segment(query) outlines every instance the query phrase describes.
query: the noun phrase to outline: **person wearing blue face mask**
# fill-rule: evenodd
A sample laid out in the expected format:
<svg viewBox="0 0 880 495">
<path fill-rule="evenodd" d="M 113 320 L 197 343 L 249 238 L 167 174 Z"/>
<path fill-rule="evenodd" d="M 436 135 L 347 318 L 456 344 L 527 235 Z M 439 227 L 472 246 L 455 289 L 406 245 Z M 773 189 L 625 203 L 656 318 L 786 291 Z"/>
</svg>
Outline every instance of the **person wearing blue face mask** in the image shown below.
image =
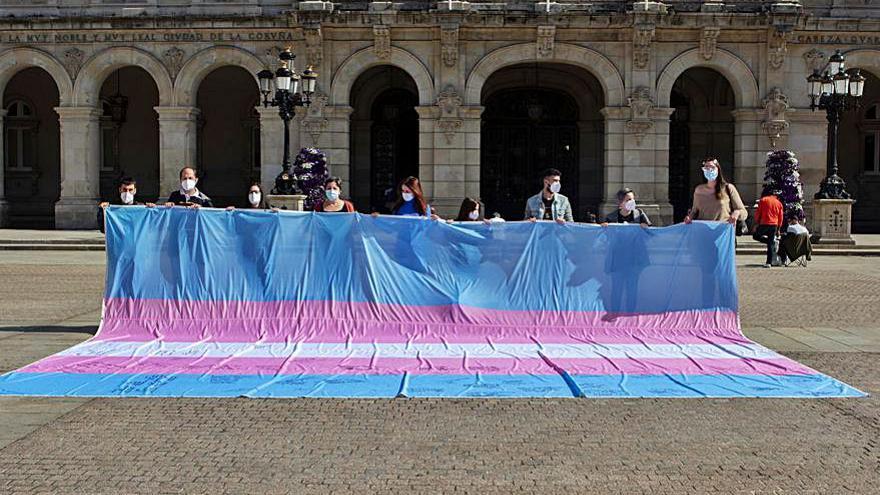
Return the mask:
<svg viewBox="0 0 880 495">
<path fill-rule="evenodd" d="M 315 205 L 314 211 L 319 212 L 345 212 L 352 213 L 356 211 L 352 202 L 342 199 L 340 195 L 341 191 L 342 180 L 338 177 L 330 177 L 324 181 L 324 199 Z"/>
<path fill-rule="evenodd" d="M 713 157 L 707 157 L 702 163 L 702 172 L 706 182 L 697 186 L 694 191 L 692 207 L 689 213 L 684 219 L 684 223 L 690 223 L 694 220 L 715 221 L 724 221 L 735 225 L 737 221 L 745 221 L 748 213 L 735 186 L 725 181 L 717 159 Z"/>
</svg>

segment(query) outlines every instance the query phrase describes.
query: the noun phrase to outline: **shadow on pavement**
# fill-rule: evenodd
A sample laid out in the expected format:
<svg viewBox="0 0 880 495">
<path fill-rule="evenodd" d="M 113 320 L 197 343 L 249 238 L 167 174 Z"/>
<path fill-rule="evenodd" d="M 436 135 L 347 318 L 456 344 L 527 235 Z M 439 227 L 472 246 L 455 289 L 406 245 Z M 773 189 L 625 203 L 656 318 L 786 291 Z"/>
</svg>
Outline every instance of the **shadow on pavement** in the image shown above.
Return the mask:
<svg viewBox="0 0 880 495">
<path fill-rule="evenodd" d="M 75 326 L 59 325 L 40 325 L 38 326 L 6 326 L 0 327 L 0 333 L 7 332 L 34 333 L 84 333 L 94 335 L 97 331 L 98 325 L 79 325 Z"/>
</svg>

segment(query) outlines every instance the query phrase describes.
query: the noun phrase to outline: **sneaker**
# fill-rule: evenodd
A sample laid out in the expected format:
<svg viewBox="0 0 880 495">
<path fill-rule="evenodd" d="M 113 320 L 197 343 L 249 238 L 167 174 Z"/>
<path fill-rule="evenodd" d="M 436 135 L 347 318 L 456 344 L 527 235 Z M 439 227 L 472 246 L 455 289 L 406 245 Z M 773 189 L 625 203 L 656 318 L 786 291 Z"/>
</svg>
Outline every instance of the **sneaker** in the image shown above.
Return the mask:
<svg viewBox="0 0 880 495">
<path fill-rule="evenodd" d="M 769 268 L 772 266 L 769 264 L 764 263 L 766 264 L 760 265 L 764 268 Z"/>
</svg>

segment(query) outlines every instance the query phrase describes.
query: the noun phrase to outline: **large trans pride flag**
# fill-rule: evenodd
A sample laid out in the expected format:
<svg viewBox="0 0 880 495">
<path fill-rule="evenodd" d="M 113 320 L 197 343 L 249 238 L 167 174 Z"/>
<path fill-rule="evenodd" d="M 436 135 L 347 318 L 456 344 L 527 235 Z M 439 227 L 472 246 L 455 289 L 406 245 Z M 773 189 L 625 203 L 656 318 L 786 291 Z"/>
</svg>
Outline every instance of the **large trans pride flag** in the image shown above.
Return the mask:
<svg viewBox="0 0 880 495">
<path fill-rule="evenodd" d="M 862 392 L 745 339 L 739 328 L 732 227 L 709 222 L 645 230 L 637 226 L 558 225 L 554 223 L 450 224 L 414 218 L 369 217 L 356 214 L 282 213 L 169 208 L 110 207 L 107 214 L 107 275 L 102 324 L 96 336 L 77 346 L 0 377 L 1 395 L 151 397 L 854 397 Z"/>
</svg>

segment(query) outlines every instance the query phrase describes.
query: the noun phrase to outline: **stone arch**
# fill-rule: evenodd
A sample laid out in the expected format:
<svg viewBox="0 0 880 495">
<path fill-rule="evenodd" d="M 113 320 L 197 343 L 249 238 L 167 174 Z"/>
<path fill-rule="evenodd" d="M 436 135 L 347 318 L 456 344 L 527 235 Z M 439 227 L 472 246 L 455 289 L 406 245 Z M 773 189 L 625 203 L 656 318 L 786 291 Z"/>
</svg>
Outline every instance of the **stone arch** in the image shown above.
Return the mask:
<svg viewBox="0 0 880 495">
<path fill-rule="evenodd" d="M 164 65 L 153 55 L 141 49 L 132 47 L 113 47 L 99 52 L 94 55 L 84 64 L 77 77 L 74 87 L 74 106 L 97 106 L 99 102 L 99 93 L 105 79 L 118 69 L 128 66 L 137 66 L 149 73 L 158 88 L 160 105 L 165 106 L 171 104 L 173 92 L 170 75 Z"/>
<path fill-rule="evenodd" d="M 418 89 L 420 105 L 432 105 L 434 101 L 434 90 L 432 77 L 426 66 L 410 52 L 398 47 L 391 47 L 391 56 L 387 59 L 381 59 L 376 56 L 372 47 L 367 47 L 356 52 L 346 59 L 336 71 L 331 84 L 329 104 L 334 105 L 348 105 L 352 87 L 356 79 L 366 70 L 372 67 L 383 65 L 391 65 L 400 68 L 412 77 Z"/>
<path fill-rule="evenodd" d="M 870 49 L 855 49 L 844 53 L 846 61 L 846 68 L 857 68 L 866 70 L 876 77 L 880 78 L 880 50 Z"/>
<path fill-rule="evenodd" d="M 703 67 L 715 70 L 724 76 L 730 84 L 736 97 L 736 108 L 752 108 L 761 107 L 756 78 L 747 64 L 740 58 L 725 50 L 717 49 L 714 57 L 708 61 L 701 56 L 699 49 L 695 48 L 684 52 L 673 59 L 662 71 L 657 81 L 656 91 L 657 107 L 669 107 L 672 87 L 680 75 L 690 68 Z"/>
<path fill-rule="evenodd" d="M 504 67 L 517 64 L 535 62 L 551 62 L 569 64 L 584 68 L 598 80 L 603 88 L 605 106 L 626 106 L 623 81 L 618 70 L 608 58 L 596 51 L 579 46 L 565 43 L 557 43 L 554 48 L 552 57 L 537 59 L 535 43 L 523 43 L 494 50 L 482 58 L 474 67 L 467 78 L 464 99 L 465 105 L 480 105 L 484 83 L 496 71 Z"/>
<path fill-rule="evenodd" d="M 255 54 L 241 48 L 230 46 L 215 46 L 198 52 L 185 62 L 176 78 L 174 86 L 174 103 L 179 106 L 196 106 L 196 98 L 200 84 L 205 77 L 215 69 L 226 66 L 238 66 L 248 71 L 254 77 L 254 83 L 258 84 L 256 74 L 267 67 Z"/>
<path fill-rule="evenodd" d="M 0 96 L 2 96 L 8 82 L 18 72 L 29 67 L 38 67 L 44 70 L 52 77 L 59 91 L 59 103 L 63 106 L 70 103 L 73 93 L 73 83 L 68 73 L 60 62 L 48 53 L 34 48 L 26 47 L 20 47 L 0 52 Z"/>
</svg>

